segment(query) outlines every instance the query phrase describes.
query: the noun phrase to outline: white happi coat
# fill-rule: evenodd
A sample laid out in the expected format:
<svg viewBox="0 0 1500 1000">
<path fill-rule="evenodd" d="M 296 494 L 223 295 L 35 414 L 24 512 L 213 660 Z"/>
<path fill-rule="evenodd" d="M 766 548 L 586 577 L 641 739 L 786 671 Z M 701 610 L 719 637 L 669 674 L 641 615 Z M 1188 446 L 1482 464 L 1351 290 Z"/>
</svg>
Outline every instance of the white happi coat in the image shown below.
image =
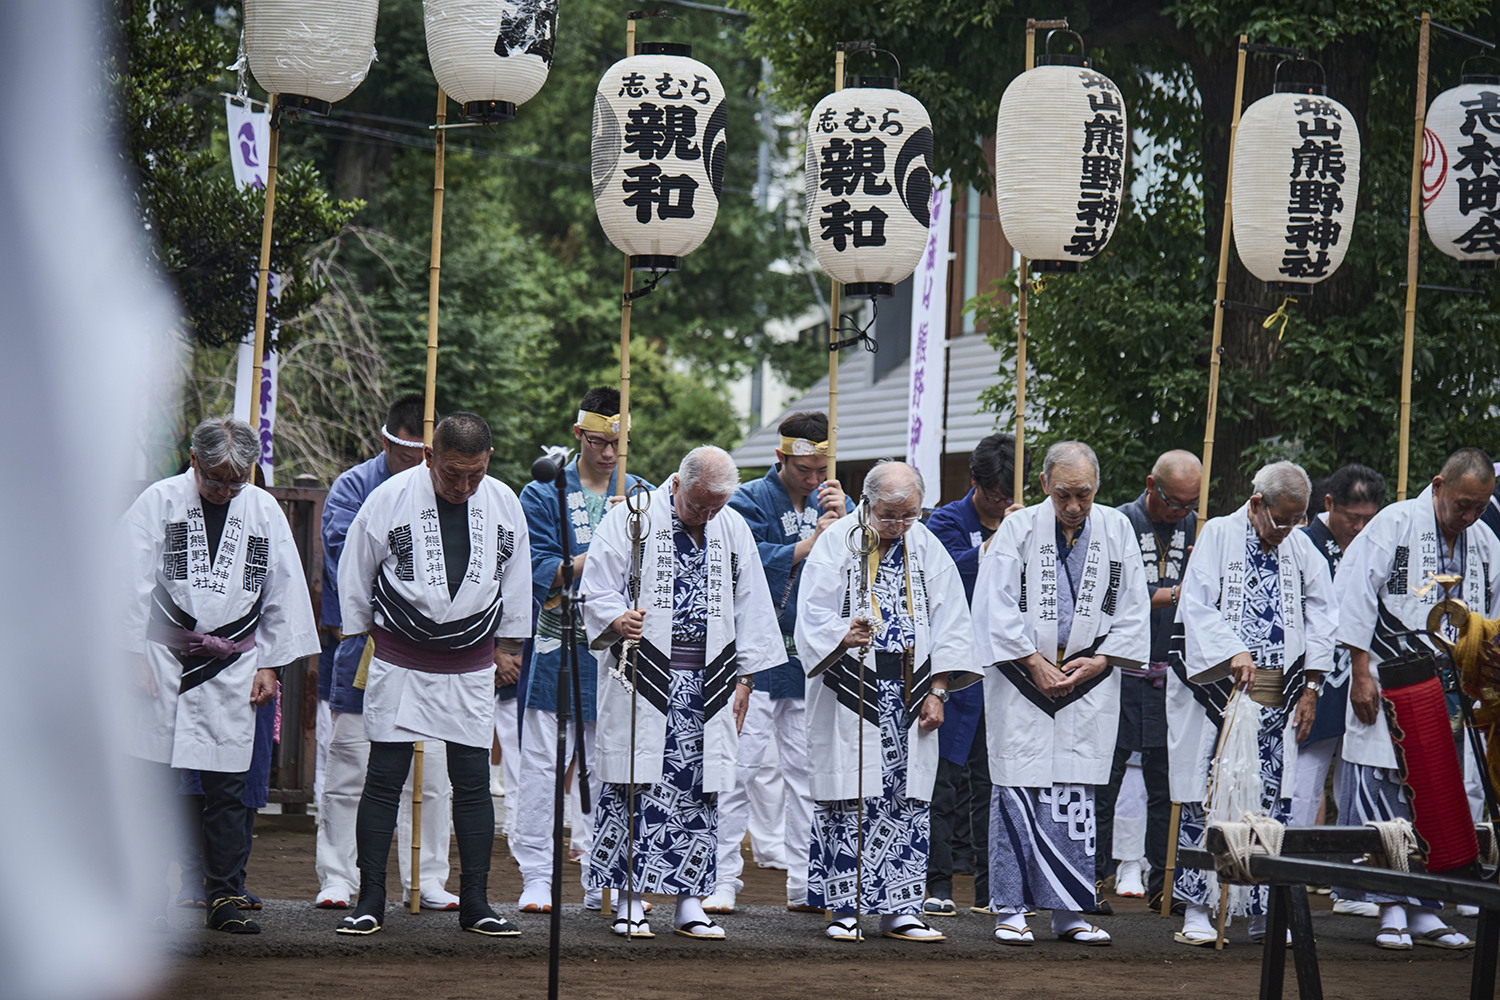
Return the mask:
<svg viewBox="0 0 1500 1000">
<path fill-rule="evenodd" d="M 1379 688 L 1379 664 L 1402 649 L 1401 631 L 1425 631 L 1431 608 L 1445 598 L 1442 587 L 1435 584 L 1421 593 L 1431 582 L 1428 574 L 1437 572 L 1439 537 L 1430 486 L 1417 497 L 1384 507 L 1349 546 L 1340 565 L 1339 644 L 1368 651 L 1371 675 Z M 1459 540 L 1465 554 L 1465 578 L 1462 586 L 1463 602 L 1473 611 L 1489 618 L 1500 617 L 1500 541 L 1486 526 L 1478 522 L 1463 532 Z M 1352 697 L 1346 708 L 1346 726 L 1342 756 L 1351 763 L 1393 770 L 1397 764 L 1384 712 L 1377 712 L 1374 725 L 1363 724 L 1354 714 Z M 1412 636 L 1405 640 L 1419 646 L 1431 646 L 1426 636 Z M 1456 637 L 1444 622 L 1450 642 Z"/>
<path fill-rule="evenodd" d="M 345 635 L 361 634 L 375 625 L 434 648 L 469 649 L 498 637 L 520 640 L 530 636 L 531 606 L 530 557 L 528 525 L 515 492 L 494 477 L 486 476 L 467 504 L 470 547 L 468 567 L 458 592 L 450 598 L 435 491 L 428 466 L 421 464 L 393 476 L 370 493 L 351 524 L 339 565 L 338 587 Z M 369 663 L 363 707 L 365 733 L 371 741 L 400 742 L 433 739 L 469 746 L 489 747 L 493 735 L 494 667 L 460 674 L 431 673 L 387 663 L 376 653 Z"/>
<path fill-rule="evenodd" d="M 986 733 L 992 782 L 1001 786 L 1050 788 L 1054 784 L 1106 784 L 1109 778 L 1118 734 L 1121 677 L 1115 666 L 1144 666 L 1150 655 L 1149 598 L 1139 544 L 1129 519 L 1117 510 L 1094 503 L 1088 518 L 1090 537 L 1064 662 L 1080 656 L 1108 655 L 1112 667 L 1058 699 L 1049 699 L 1035 687 L 1020 660 L 1037 651 L 1050 662 L 1056 660 L 1058 586 L 1063 570 L 1056 549 L 1056 511 L 1050 498 L 1005 517 L 981 562 L 974 593 L 973 618 L 979 662 L 985 666 Z"/>
<path fill-rule="evenodd" d="M 264 667 L 282 667 L 301 657 L 318 654 L 320 646 L 302 563 L 282 509 L 270 494 L 252 484 L 231 499 L 216 557 L 210 564 L 203 505 L 193 470 L 149 485 L 124 515 L 118 528 L 122 578 L 129 588 L 124 624 L 124 647 L 145 657 L 159 689 L 155 700 L 143 695 L 130 747 L 134 755 L 180 768 L 228 772 L 248 771 L 253 751 L 256 712 L 249 700 L 255 670 Z M 254 649 L 223 659 L 179 653 L 147 636 L 152 618 L 164 624 L 234 640 L 255 632 Z"/>
<path fill-rule="evenodd" d="M 703 792 L 714 793 L 732 790 L 737 778 L 738 736 L 730 707 L 737 676 L 756 673 L 786 663 L 784 645 L 753 535 L 741 515 L 727 506 L 705 525 L 708 618 L 703 687 L 704 713 Z M 611 508 L 593 535 L 582 578 L 584 628 L 592 649 L 598 651 L 598 720 L 596 730 L 596 767 L 601 781 L 622 784 L 631 781 L 631 694 L 626 683 L 610 674 L 618 665 L 624 643 L 610 625 L 631 606 L 627 596 L 631 551 L 626 504 Z M 638 607 L 645 609 L 642 640 L 638 648 L 634 779 L 637 784 L 658 783 L 662 778 L 669 691 L 674 599 L 675 553 L 670 482 L 651 492 Z"/>
<path fill-rule="evenodd" d="M 1218 683 L 1229 677 L 1229 659 L 1248 648 L 1242 637 L 1243 585 L 1246 569 L 1249 523 L 1247 503 L 1234 513 L 1206 521 L 1197 539 L 1182 582 L 1176 619 L 1180 637 L 1166 681 L 1169 775 L 1172 800 L 1183 802 L 1205 801 L 1209 763 L 1214 754 L 1231 683 Z M 1283 741 L 1283 768 L 1279 798 L 1291 798 L 1296 766 L 1295 705 L 1303 689 L 1305 672 L 1329 673 L 1332 669 L 1338 616 L 1328 564 L 1306 532 L 1293 530 L 1277 547 L 1283 636 L 1283 686 L 1287 707 Z"/>
<path fill-rule="evenodd" d="M 857 799 L 860 790 L 859 739 L 863 739 L 863 789 L 867 797 L 880 795 L 882 752 L 873 654 L 867 658 L 863 722 L 859 710 L 859 651 L 840 645 L 860 607 L 858 559 L 847 542 L 859 526 L 848 516 L 820 536 L 804 563 L 795 633 L 798 654 L 809 679 L 807 690 L 807 724 L 811 798 L 817 801 Z M 908 762 L 905 788 L 897 793 L 911 799 L 930 802 L 938 766 L 940 733 L 923 731 L 917 722 L 934 673 L 956 672 L 948 684 L 951 691 L 982 679 L 973 653 L 971 620 L 963 584 L 951 555 L 925 525 L 916 522 L 904 537 L 915 638 L 907 727 Z"/>
</svg>

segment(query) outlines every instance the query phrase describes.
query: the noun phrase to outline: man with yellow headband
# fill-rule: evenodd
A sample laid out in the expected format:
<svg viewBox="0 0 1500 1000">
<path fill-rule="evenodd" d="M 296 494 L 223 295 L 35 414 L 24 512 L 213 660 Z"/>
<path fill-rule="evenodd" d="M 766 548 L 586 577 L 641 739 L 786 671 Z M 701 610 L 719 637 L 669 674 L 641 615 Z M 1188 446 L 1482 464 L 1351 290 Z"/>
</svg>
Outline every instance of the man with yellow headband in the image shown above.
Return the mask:
<svg viewBox="0 0 1500 1000">
<path fill-rule="evenodd" d="M 704 907 L 711 913 L 732 912 L 743 866 L 740 846 L 747 824 L 751 797 L 761 785 L 754 779 L 774 739 L 784 790 L 782 801 L 770 803 L 772 815 L 784 815 L 784 828 L 764 836 L 752 827 L 751 834 L 757 853 L 781 854 L 782 845 L 759 842 L 781 836 L 787 867 L 787 907 L 796 911 L 806 907 L 807 870 L 813 805 L 809 795 L 805 711 L 805 682 L 794 639 L 801 571 L 816 540 L 852 507 L 837 481 L 827 481 L 828 420 L 824 413 L 804 412 L 789 414 L 780 425 L 781 445 L 775 452 L 776 464 L 764 477 L 741 486 L 729 503 L 744 517 L 755 539 L 777 614 L 789 662 L 762 675 L 766 682 L 753 691 L 741 736 L 736 786 L 720 799 L 718 885 Z"/>
<path fill-rule="evenodd" d="M 524 713 L 521 723 L 521 774 L 514 834 L 508 845 L 522 872 L 523 889 L 518 906 L 521 913 L 550 913 L 557 727 L 559 710 L 558 673 L 562 655 L 562 621 L 557 604 L 562 583 L 562 531 L 567 529 L 575 579 L 580 579 L 593 535 L 617 491 L 615 477 L 621 431 L 619 390 L 603 386 L 589 390 L 583 397 L 573 431 L 580 453 L 565 469 L 568 524 L 560 524 L 555 483 L 529 482 L 519 496 L 530 530 L 533 596 L 541 608 L 537 620 L 533 650 L 522 685 Z M 597 662 L 585 643 L 580 622 L 576 634 L 585 727 L 584 750 L 593 776 L 593 737 L 596 713 Z M 593 826 L 589 815 L 575 825 L 575 846 L 586 855 Z M 600 905 L 598 890 L 588 890 L 585 903 L 596 910 Z M 645 481 L 635 476 L 626 476 L 630 486 Z M 564 688 L 561 698 L 565 708 L 571 693 Z M 600 789 L 596 782 L 591 799 L 597 802 Z M 582 876 L 587 883 L 587 863 Z"/>
</svg>

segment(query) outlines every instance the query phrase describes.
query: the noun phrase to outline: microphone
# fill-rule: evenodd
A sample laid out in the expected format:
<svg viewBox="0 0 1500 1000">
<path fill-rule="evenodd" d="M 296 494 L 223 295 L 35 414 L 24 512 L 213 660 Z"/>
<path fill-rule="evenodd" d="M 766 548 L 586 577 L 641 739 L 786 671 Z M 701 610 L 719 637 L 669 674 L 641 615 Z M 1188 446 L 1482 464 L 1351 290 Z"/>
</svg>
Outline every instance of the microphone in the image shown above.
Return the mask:
<svg viewBox="0 0 1500 1000">
<path fill-rule="evenodd" d="M 555 482 L 568 460 L 572 450 L 562 446 L 543 446 L 542 450 L 544 454 L 533 462 L 531 469 L 531 474 L 534 480 L 547 483 Z"/>
</svg>

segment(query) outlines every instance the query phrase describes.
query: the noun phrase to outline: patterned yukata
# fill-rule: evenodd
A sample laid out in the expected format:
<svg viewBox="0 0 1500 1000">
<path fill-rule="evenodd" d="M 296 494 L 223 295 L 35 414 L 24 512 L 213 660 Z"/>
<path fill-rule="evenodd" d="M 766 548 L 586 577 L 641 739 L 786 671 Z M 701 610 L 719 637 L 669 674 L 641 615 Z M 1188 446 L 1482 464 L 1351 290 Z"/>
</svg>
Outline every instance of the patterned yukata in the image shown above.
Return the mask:
<svg viewBox="0 0 1500 1000">
<path fill-rule="evenodd" d="M 1242 637 L 1258 669 L 1285 670 L 1285 635 L 1280 587 L 1280 568 L 1277 550 L 1265 551 L 1253 526 L 1246 528 L 1246 565 L 1242 619 Z M 1291 813 L 1291 798 L 1282 796 L 1285 731 L 1289 712 L 1295 710 L 1295 701 L 1287 698 L 1280 708 L 1258 705 L 1260 720 L 1257 739 L 1261 768 L 1260 806 L 1277 822 L 1288 824 Z M 1174 876 L 1174 897 L 1202 906 L 1217 906 L 1218 900 L 1212 896 L 1208 872 L 1178 866 Z M 1203 802 L 1182 802 L 1178 847 L 1201 849 L 1205 842 L 1207 823 Z M 1268 913 L 1268 886 L 1248 886 L 1248 912 L 1254 916 Z M 1213 683 L 1223 687 L 1226 700 L 1234 682 L 1226 678 Z"/>
<path fill-rule="evenodd" d="M 886 914 L 920 914 L 924 896 L 929 848 L 930 803 L 906 797 L 909 721 L 902 678 L 876 679 L 878 668 L 871 663 L 866 671 L 866 683 L 876 686 L 881 742 L 881 787 L 878 795 L 866 795 L 861 810 L 859 800 L 817 801 L 814 809 L 808 881 L 808 904 L 842 913 L 855 913 L 856 875 L 861 889 L 858 911 Z M 872 649 L 877 656 L 901 657 L 916 641 L 915 625 L 909 613 L 904 540 L 896 540 L 880 561 L 871 587 L 879 619 L 872 624 Z M 858 864 L 858 830 L 853 819 L 857 811 L 863 818 L 864 853 L 862 869 Z"/>
<path fill-rule="evenodd" d="M 674 551 L 672 650 L 662 781 L 637 788 L 634 810 L 633 878 L 627 878 L 627 785 L 605 783 L 598 805 L 596 831 L 589 857 L 589 888 L 631 889 L 639 893 L 708 895 L 714 890 L 717 879 L 717 793 L 704 793 L 704 733 L 703 664 L 708 615 L 706 546 L 698 546 L 673 511 L 671 517 Z"/>
</svg>

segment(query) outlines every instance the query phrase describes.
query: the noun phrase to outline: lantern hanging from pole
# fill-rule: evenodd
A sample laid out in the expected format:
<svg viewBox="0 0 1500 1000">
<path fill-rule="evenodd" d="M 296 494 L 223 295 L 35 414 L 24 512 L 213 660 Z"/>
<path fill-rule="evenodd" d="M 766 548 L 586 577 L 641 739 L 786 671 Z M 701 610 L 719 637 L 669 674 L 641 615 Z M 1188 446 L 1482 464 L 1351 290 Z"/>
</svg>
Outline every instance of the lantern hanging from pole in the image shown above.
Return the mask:
<svg viewBox="0 0 1500 1000">
<path fill-rule="evenodd" d="M 346 97 L 362 82 L 375 55 L 374 42 L 379 0 L 244 0 L 244 44 L 250 68 L 257 82 L 269 93 L 278 94 L 278 109 L 327 114 L 333 103 Z"/>
<path fill-rule="evenodd" d="M 1003 93 L 997 118 L 995 165 L 996 201 L 1002 229 L 1008 241 L 1041 272 L 1074 272 L 1104 249 L 1116 227 L 1120 210 L 1128 129 L 1121 90 L 1107 77 L 1091 68 L 1085 56 L 1048 54 L 1037 56 L 1037 66 L 1016 77 Z"/>
<path fill-rule="evenodd" d="M 933 173 L 933 136 L 929 113 L 917 99 L 898 90 L 895 77 L 852 78 L 853 85 L 824 97 L 814 108 L 809 119 L 805 169 L 808 236 L 819 263 L 849 297 L 890 298 L 895 286 L 912 274 L 928 241 Z"/>
<path fill-rule="evenodd" d="M 447 94 L 462 105 L 465 118 L 481 122 L 508 121 L 515 117 L 517 107 L 536 95 L 547 80 L 553 56 L 558 8 L 557 0 L 423 0 L 429 58 L 436 80 Z"/>
<path fill-rule="evenodd" d="M 1500 252 L 1500 76 L 1464 74 L 1460 86 L 1443 92 L 1433 101 L 1427 114 L 1424 138 L 1422 186 L 1423 213 L 1429 237 L 1441 252 L 1462 262 L 1465 268 L 1492 269 Z"/>
<path fill-rule="evenodd" d="M 687 44 L 650 42 L 639 45 L 638 54 L 617 62 L 602 77 L 596 95 L 592 136 L 592 175 L 595 204 L 600 223 L 612 244 L 629 256 L 632 270 L 659 272 L 680 270 L 680 258 L 702 245 L 716 219 L 727 150 L 726 131 L 727 111 L 721 81 L 707 65 L 691 58 L 691 47 Z"/>
<path fill-rule="evenodd" d="M 1324 84 L 1277 82 L 1273 93 L 1255 102 L 1243 114 L 1234 144 L 1231 194 L 1233 238 L 1242 264 L 1273 292 L 1289 295 L 1305 294 L 1339 268 L 1350 245 L 1359 185 L 1361 139 L 1351 111 L 1327 96 Z"/>
</svg>

